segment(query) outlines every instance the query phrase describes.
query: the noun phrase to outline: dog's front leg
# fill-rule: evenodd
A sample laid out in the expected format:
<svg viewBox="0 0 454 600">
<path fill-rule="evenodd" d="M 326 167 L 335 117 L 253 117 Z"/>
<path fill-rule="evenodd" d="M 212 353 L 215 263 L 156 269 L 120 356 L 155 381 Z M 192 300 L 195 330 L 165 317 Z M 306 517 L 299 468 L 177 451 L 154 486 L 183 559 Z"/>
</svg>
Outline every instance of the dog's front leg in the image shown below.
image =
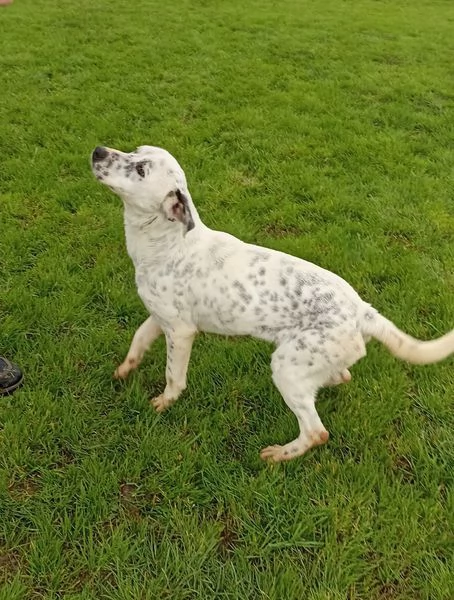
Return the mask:
<svg viewBox="0 0 454 600">
<path fill-rule="evenodd" d="M 166 379 L 166 386 L 163 393 L 151 401 L 157 412 L 162 412 L 175 402 L 181 393 L 186 387 L 186 380 L 187 370 L 194 338 L 196 333 L 195 329 L 184 326 L 165 332 L 167 348 Z"/>
<path fill-rule="evenodd" d="M 124 361 L 116 370 L 114 374 L 114 378 L 119 379 L 125 379 L 131 371 L 137 368 L 141 362 L 146 351 L 155 340 L 161 335 L 162 331 L 161 327 L 156 322 L 152 316 L 149 316 L 142 324 L 135 333 L 127 355 Z"/>
<path fill-rule="evenodd" d="M 154 341 L 161 335 L 162 331 L 161 327 L 157 324 L 151 315 L 139 328 L 135 333 L 130 346 L 127 356 L 121 364 L 115 371 L 114 376 L 115 379 L 126 379 L 130 372 L 137 368 L 140 364 L 145 353 Z"/>
</svg>

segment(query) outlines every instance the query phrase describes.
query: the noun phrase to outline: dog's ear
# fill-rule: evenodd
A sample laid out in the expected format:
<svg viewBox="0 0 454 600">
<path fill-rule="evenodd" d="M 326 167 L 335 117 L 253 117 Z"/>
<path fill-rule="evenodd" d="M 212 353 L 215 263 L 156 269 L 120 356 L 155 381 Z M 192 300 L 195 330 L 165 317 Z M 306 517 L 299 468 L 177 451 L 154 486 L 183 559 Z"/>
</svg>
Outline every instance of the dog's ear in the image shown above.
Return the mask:
<svg viewBox="0 0 454 600">
<path fill-rule="evenodd" d="M 162 206 L 164 212 L 168 220 L 173 221 L 180 221 L 186 227 L 186 231 L 189 231 L 194 228 L 194 224 L 189 205 L 188 198 L 178 189 L 169 193 L 164 200 Z"/>
</svg>

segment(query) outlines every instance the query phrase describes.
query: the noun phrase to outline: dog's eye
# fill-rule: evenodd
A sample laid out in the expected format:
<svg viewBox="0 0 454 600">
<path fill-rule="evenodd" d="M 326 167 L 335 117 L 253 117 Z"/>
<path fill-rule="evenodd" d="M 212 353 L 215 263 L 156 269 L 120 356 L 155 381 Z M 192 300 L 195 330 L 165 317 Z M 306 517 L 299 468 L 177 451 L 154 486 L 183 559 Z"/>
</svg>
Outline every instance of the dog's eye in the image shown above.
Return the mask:
<svg viewBox="0 0 454 600">
<path fill-rule="evenodd" d="M 139 164 L 136 164 L 135 168 L 140 177 L 144 178 L 145 174 L 144 168 L 142 163 L 137 163 Z"/>
</svg>

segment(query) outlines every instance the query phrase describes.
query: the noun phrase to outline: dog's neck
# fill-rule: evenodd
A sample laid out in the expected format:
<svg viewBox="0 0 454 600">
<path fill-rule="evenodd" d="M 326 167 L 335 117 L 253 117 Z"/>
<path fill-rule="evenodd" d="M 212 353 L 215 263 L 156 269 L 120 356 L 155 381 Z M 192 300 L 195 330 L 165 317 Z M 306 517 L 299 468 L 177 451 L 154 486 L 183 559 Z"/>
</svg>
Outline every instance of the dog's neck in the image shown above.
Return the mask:
<svg viewBox="0 0 454 600">
<path fill-rule="evenodd" d="M 173 257 L 187 251 L 187 244 L 194 238 L 198 237 L 199 232 L 206 227 L 201 220 L 190 196 L 188 200 L 194 226 L 190 231 L 181 223 L 177 221 L 171 221 L 161 212 L 146 217 L 129 205 L 124 204 L 124 221 L 127 249 L 130 256 L 136 268 L 159 266 Z"/>
</svg>

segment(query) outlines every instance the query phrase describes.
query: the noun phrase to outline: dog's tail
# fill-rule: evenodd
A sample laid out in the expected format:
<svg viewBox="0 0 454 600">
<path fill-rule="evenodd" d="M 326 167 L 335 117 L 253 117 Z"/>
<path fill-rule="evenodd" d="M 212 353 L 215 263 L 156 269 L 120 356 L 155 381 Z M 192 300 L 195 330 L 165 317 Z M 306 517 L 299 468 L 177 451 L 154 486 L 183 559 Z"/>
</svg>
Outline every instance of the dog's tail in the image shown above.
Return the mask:
<svg viewBox="0 0 454 600">
<path fill-rule="evenodd" d="M 411 363 L 421 365 L 439 362 L 454 353 L 454 330 L 439 338 L 429 341 L 422 341 L 414 338 L 400 330 L 390 321 L 375 310 L 369 306 L 364 313 L 360 328 L 363 335 L 372 337 L 383 343 L 394 356 Z"/>
</svg>

